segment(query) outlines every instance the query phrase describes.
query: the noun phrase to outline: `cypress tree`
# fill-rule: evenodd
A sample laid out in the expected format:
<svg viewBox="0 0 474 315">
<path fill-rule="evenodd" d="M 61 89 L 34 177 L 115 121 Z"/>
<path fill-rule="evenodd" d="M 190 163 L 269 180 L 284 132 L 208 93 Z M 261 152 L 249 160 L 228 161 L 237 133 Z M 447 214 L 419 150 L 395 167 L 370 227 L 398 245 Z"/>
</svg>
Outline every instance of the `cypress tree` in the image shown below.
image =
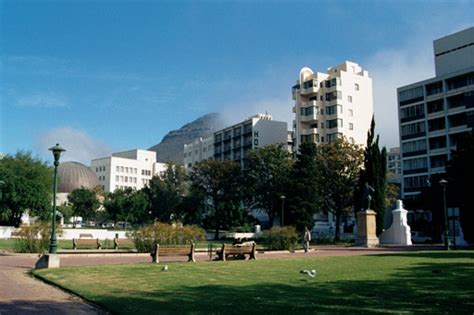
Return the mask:
<svg viewBox="0 0 474 315">
<path fill-rule="evenodd" d="M 377 213 L 376 220 L 377 235 L 381 234 L 384 228 L 383 224 L 386 205 L 385 202 L 385 195 L 387 183 L 386 174 L 387 160 L 387 154 L 385 146 L 380 151 L 379 144 L 379 135 L 375 136 L 375 120 L 372 116 L 371 126 L 367 138 L 367 143 L 364 154 L 364 168 L 359 178 L 358 188 L 355 193 L 354 204 L 356 212 L 361 210 L 364 206 L 363 193 L 363 187 L 367 182 L 374 190 L 371 203 L 371 209 Z"/>
</svg>

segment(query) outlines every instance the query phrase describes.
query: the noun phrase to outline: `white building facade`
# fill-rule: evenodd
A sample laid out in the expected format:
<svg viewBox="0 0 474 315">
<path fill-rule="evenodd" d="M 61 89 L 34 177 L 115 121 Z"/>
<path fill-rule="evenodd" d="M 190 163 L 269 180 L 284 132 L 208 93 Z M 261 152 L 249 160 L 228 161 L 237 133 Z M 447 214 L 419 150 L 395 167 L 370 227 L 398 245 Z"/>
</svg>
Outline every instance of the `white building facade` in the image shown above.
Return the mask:
<svg viewBox="0 0 474 315">
<path fill-rule="evenodd" d="M 373 113 L 373 104 L 372 81 L 367 71 L 362 69 L 357 63 L 347 61 L 342 64 L 328 69 L 327 73 L 314 72 L 309 68 L 305 67 L 301 69 L 299 78 L 292 90 L 292 95 L 295 102 L 293 109 L 295 114 L 294 127 L 294 144 L 296 150 L 303 142 L 310 142 L 319 143 L 330 142 L 337 138 L 346 137 L 350 142 L 365 146 L 366 139 Z"/>
<path fill-rule="evenodd" d="M 241 122 L 215 132 L 212 137 L 196 139 L 193 143 L 184 145 L 184 165 L 187 172 L 191 171 L 193 166 L 198 162 L 206 159 L 225 160 L 233 160 L 240 164 L 243 169 L 245 166 L 245 158 L 251 150 L 274 144 L 281 144 L 285 146 L 289 145 L 288 136 L 287 123 L 273 120 L 271 115 L 265 114 L 257 114 Z"/>
<path fill-rule="evenodd" d="M 400 143 L 403 176 L 402 185 L 402 198 L 407 199 L 415 198 L 428 183 L 431 174 L 445 173 L 445 164 L 451 157 L 451 151 L 456 148 L 457 139 L 467 133 L 472 132 L 474 113 L 474 27 L 467 29 L 434 41 L 434 52 L 436 77 L 402 87 L 397 89 L 398 99 Z"/>
<path fill-rule="evenodd" d="M 156 152 L 144 150 L 136 149 L 115 153 L 111 156 L 92 160 L 91 164 L 91 168 L 99 178 L 99 182 L 105 192 L 112 192 L 118 189 L 131 188 L 135 190 L 140 190 L 148 184 L 153 176 L 161 174 L 166 168 L 166 164 L 157 162 Z"/>
</svg>

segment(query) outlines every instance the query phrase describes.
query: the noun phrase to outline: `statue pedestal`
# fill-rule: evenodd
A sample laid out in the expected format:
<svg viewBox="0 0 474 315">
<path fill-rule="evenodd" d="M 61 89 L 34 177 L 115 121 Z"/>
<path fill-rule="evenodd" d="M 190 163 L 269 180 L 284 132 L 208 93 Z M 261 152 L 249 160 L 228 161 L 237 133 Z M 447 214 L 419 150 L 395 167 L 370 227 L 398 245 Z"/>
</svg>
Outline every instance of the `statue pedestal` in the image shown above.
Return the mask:
<svg viewBox="0 0 474 315">
<path fill-rule="evenodd" d="M 392 219 L 392 224 L 389 229 L 383 232 L 380 238 L 380 242 L 383 244 L 408 245 L 412 245 L 411 236 L 411 232 L 410 227 L 407 223 L 407 215 L 408 211 L 403 208 L 402 200 L 398 200 L 396 209 L 392 211 L 393 221 Z"/>
<path fill-rule="evenodd" d="M 35 269 L 40 269 L 59 268 L 60 266 L 60 259 L 58 255 L 56 254 L 45 254 L 40 257 L 40 259 L 36 262 L 35 266 Z"/>
<path fill-rule="evenodd" d="M 379 245 L 379 240 L 376 235 L 376 212 L 372 210 L 368 209 L 357 214 L 357 238 L 356 245 L 366 247 L 374 247 Z"/>
</svg>

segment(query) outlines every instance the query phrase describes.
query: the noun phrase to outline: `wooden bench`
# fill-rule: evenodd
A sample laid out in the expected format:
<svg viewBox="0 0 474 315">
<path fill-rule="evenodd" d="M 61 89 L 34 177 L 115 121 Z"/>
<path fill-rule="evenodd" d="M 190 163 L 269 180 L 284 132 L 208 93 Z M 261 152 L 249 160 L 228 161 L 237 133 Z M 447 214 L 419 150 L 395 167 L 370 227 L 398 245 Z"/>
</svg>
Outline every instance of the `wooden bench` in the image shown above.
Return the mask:
<svg viewBox="0 0 474 315">
<path fill-rule="evenodd" d="M 100 240 L 98 239 L 84 239 L 78 238 L 80 239 L 73 238 L 73 249 L 75 250 L 77 249 L 79 245 L 95 245 L 96 249 L 100 250 L 102 248 L 102 244 Z"/>
<path fill-rule="evenodd" d="M 256 243 L 252 242 L 248 244 L 236 245 L 223 244 L 221 249 L 216 252 L 218 261 L 219 260 L 226 261 L 226 260 L 229 256 L 238 257 L 244 257 L 245 259 L 245 255 L 249 255 L 249 259 L 256 259 Z"/>
<path fill-rule="evenodd" d="M 183 246 L 160 246 L 159 244 L 155 244 L 153 252 L 149 254 L 152 258 L 152 263 L 159 263 L 159 256 L 188 256 L 188 262 L 195 262 L 195 244 L 191 242 L 191 245 Z"/>
<path fill-rule="evenodd" d="M 114 243 L 114 249 L 117 250 L 118 250 L 121 245 L 129 248 L 133 248 L 134 246 L 134 241 L 127 238 L 122 239 L 116 238 L 113 239 Z"/>
</svg>

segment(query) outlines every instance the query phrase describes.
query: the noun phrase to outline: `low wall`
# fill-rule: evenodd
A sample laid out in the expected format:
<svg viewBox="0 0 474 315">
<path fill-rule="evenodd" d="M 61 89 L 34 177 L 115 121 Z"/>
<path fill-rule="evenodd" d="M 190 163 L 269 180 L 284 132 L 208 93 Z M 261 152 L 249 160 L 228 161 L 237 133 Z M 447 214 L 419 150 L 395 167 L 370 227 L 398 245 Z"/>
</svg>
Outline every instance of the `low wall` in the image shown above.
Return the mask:
<svg viewBox="0 0 474 315">
<path fill-rule="evenodd" d="M 71 240 L 74 238 L 79 238 L 81 234 L 91 234 L 94 239 L 98 238 L 101 239 L 114 239 L 117 233 L 119 238 L 126 238 L 126 231 L 122 231 L 101 229 L 86 229 L 78 228 L 74 229 L 64 228 L 61 230 L 63 231 L 61 236 L 58 236 L 58 239 L 63 240 Z M 11 233 L 20 230 L 11 226 L 0 226 L 0 239 L 11 238 Z"/>
</svg>

